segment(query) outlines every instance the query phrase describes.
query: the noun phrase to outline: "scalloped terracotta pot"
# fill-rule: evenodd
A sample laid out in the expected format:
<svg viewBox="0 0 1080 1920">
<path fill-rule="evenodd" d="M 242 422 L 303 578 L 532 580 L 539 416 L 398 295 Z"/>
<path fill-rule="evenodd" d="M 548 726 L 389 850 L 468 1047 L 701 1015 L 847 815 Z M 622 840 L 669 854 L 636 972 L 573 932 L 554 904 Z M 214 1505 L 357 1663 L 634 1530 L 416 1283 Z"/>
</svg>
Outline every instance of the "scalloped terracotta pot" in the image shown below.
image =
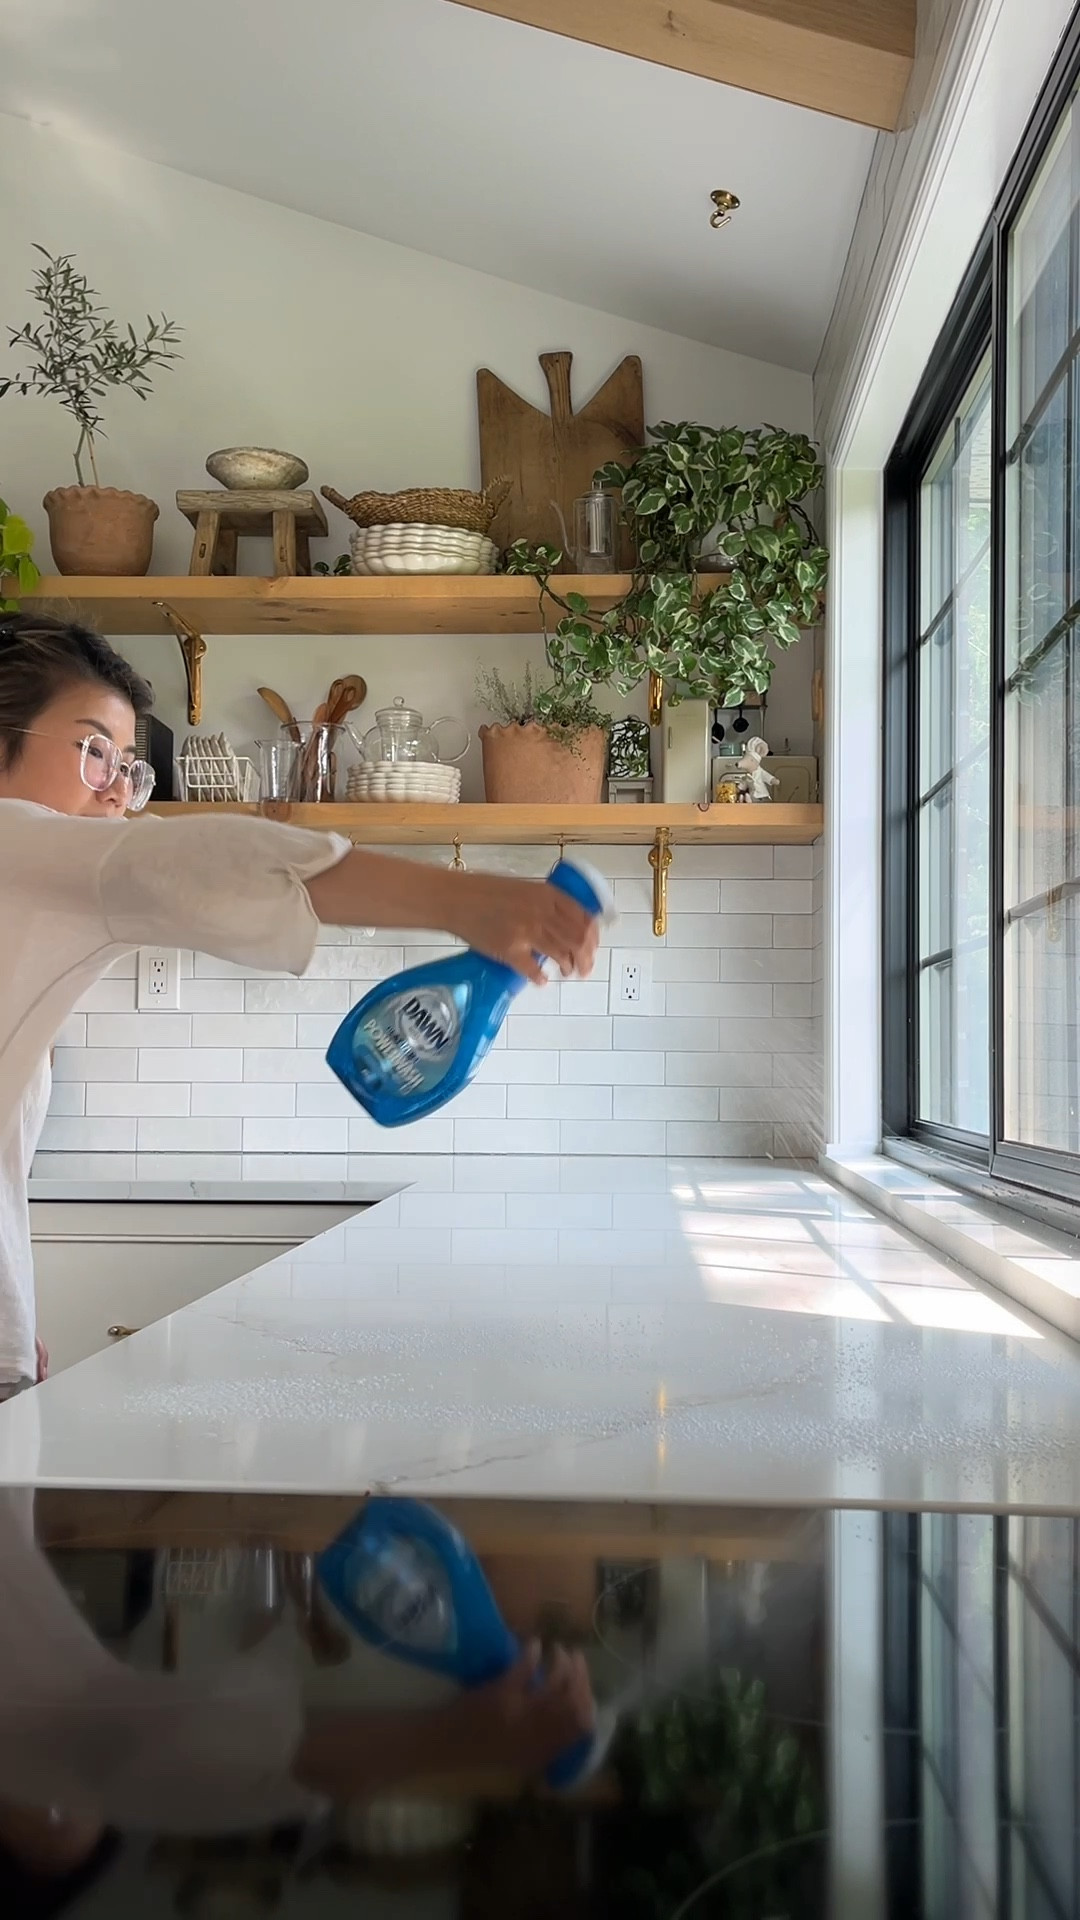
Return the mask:
<svg viewBox="0 0 1080 1920">
<path fill-rule="evenodd" d="M 56 567 L 61 575 L 136 576 L 147 574 L 152 556 L 154 524 L 160 514 L 156 502 L 141 494 L 112 488 L 72 486 L 51 490 L 42 501 L 49 520 L 50 542 Z"/>
<path fill-rule="evenodd" d="M 533 721 L 527 724 L 485 725 L 479 728 L 483 759 L 485 797 L 488 802 L 510 804 L 596 804 L 601 800 L 608 737 L 604 728 L 591 728 L 578 737 L 573 751 L 552 739 L 545 729 Z"/>
</svg>

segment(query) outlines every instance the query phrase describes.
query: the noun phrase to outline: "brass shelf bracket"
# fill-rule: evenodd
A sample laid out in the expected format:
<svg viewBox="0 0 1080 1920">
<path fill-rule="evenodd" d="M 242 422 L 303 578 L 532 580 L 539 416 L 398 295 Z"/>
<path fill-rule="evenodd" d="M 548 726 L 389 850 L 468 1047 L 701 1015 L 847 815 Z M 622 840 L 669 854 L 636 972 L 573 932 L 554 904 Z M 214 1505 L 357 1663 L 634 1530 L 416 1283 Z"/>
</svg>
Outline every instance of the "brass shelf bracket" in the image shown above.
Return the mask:
<svg viewBox="0 0 1080 1920">
<path fill-rule="evenodd" d="M 179 645 L 183 659 L 188 691 L 188 722 L 193 726 L 199 725 L 202 718 L 202 663 L 207 650 L 207 643 L 201 634 L 182 616 L 164 600 L 156 600 L 152 603 L 161 612 L 172 628 Z"/>
<path fill-rule="evenodd" d="M 650 670 L 648 688 L 648 719 L 650 727 L 657 727 L 661 724 L 663 708 L 663 682 L 661 676 Z"/>
<path fill-rule="evenodd" d="M 672 861 L 669 827 L 662 827 L 657 829 L 653 845 L 648 853 L 648 862 L 653 870 L 653 933 L 656 938 L 665 937 L 667 929 L 667 898 L 668 874 Z"/>
</svg>

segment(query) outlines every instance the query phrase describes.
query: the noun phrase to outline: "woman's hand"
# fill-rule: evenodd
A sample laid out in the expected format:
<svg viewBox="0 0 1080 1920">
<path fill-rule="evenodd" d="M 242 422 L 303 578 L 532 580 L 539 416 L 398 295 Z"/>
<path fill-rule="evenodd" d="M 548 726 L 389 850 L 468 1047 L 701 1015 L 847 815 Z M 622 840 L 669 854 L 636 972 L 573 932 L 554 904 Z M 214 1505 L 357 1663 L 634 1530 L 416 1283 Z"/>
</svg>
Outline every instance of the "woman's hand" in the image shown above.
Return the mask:
<svg viewBox="0 0 1080 1920">
<path fill-rule="evenodd" d="M 594 1730 L 596 1715 L 584 1656 L 556 1647 L 538 1678 L 541 1657 L 539 1645 L 533 1642 L 510 1671 L 494 1683 L 466 1694 L 455 1709 L 460 1721 L 460 1754 L 464 1766 L 505 1767 L 524 1772 L 537 1772 Z"/>
<path fill-rule="evenodd" d="M 443 923 L 470 946 L 507 965 L 534 982 L 543 984 L 545 977 L 538 956 L 546 956 L 558 965 L 563 975 L 591 973 L 598 937 L 598 923 L 581 905 L 556 888 L 546 884 L 491 875 L 449 873 Z"/>
<path fill-rule="evenodd" d="M 35 1336 L 36 1363 L 37 1367 L 36 1378 L 36 1383 L 40 1384 L 47 1379 L 49 1370 L 49 1355 L 48 1350 L 40 1336 Z"/>
</svg>

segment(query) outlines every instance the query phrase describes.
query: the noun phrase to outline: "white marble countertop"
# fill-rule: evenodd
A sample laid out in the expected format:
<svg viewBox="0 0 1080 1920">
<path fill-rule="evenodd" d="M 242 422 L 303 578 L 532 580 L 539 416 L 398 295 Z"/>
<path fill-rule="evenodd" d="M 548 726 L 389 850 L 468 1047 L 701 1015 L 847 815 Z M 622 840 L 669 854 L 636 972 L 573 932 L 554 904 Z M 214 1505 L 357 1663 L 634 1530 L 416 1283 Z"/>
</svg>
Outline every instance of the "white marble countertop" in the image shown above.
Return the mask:
<svg viewBox="0 0 1080 1920">
<path fill-rule="evenodd" d="M 792 1168 L 627 1159 L 411 1159 L 375 1157 L 360 1200 L 390 1193 L 378 1206 L 0 1408 L 0 1483 L 58 1487 L 359 1494 L 374 1488 L 428 1495 L 803 1505 L 993 1508 L 1080 1512 L 1080 1355 L 1069 1341 L 939 1260 L 817 1173 Z"/>
</svg>

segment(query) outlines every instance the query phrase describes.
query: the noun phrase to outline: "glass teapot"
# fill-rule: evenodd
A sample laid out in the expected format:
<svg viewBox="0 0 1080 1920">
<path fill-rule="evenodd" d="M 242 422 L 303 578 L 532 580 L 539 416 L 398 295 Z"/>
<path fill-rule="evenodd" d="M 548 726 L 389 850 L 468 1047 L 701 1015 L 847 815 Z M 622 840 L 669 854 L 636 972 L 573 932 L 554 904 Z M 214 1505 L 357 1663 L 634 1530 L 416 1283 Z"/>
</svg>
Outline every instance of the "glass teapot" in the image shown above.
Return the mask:
<svg viewBox="0 0 1080 1920">
<path fill-rule="evenodd" d="M 376 724 L 357 743 L 363 759 L 367 764 L 416 763 L 446 763 L 461 759 L 469 746 L 471 736 L 463 723 L 445 715 L 426 726 L 420 710 L 406 706 L 403 697 L 398 696 L 391 706 L 376 711 Z M 459 748 L 453 752 L 450 744 L 439 737 L 439 728 L 458 728 L 463 739 Z"/>
</svg>

